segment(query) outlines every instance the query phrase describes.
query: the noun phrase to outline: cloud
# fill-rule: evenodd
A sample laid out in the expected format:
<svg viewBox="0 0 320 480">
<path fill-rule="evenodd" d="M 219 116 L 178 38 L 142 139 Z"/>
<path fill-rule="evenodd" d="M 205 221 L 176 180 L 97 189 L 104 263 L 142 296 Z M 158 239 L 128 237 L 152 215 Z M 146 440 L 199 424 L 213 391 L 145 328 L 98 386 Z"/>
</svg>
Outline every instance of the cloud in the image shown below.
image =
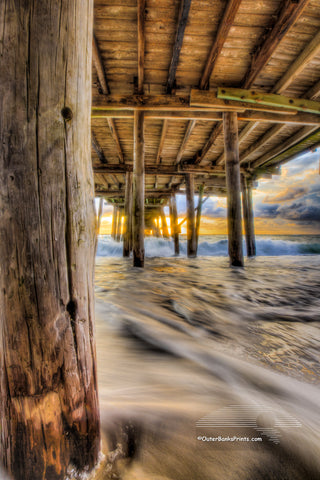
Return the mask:
<svg viewBox="0 0 320 480">
<path fill-rule="evenodd" d="M 210 197 L 205 203 L 203 206 L 202 210 L 202 214 L 205 216 L 213 218 L 226 218 L 226 214 L 225 201 L 221 203 L 221 199 L 213 197 Z"/>
<path fill-rule="evenodd" d="M 255 216 L 263 218 L 273 218 L 277 217 L 277 213 L 279 205 L 277 204 L 268 204 L 262 203 L 257 205 L 256 204 L 255 212 Z"/>
<path fill-rule="evenodd" d="M 277 194 L 273 196 L 267 195 L 264 199 L 264 203 L 268 203 L 272 204 L 281 202 L 285 202 L 298 199 L 299 198 L 307 194 L 308 192 L 308 188 L 306 187 L 289 187 L 284 190 L 284 191 Z"/>
</svg>

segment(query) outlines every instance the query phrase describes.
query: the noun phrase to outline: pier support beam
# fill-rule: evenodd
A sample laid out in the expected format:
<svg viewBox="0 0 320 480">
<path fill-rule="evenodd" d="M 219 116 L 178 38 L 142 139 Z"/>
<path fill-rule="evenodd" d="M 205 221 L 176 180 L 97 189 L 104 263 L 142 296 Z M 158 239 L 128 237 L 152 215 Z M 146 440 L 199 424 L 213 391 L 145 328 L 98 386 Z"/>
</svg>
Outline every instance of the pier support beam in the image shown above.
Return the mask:
<svg viewBox="0 0 320 480">
<path fill-rule="evenodd" d="M 254 231 L 254 215 L 253 211 L 252 190 L 252 182 L 244 177 L 242 179 L 242 198 L 243 212 L 245 233 L 247 252 L 247 256 L 251 257 L 256 255 L 255 232 Z"/>
<path fill-rule="evenodd" d="M 1 430 L 0 458 L 10 477 L 16 480 L 63 480 L 71 475 L 78 478 L 88 475 L 99 461 L 100 437 L 94 329 L 94 295 L 93 284 L 95 236 L 94 187 L 91 159 L 90 119 L 91 111 L 91 60 L 93 0 L 43 1 L 2 2 L 0 10 L 1 54 L 0 83 L 0 254 L 1 262 L 0 285 L 0 408 Z"/>
<path fill-rule="evenodd" d="M 126 176 L 125 197 L 124 217 L 124 221 L 123 244 L 123 256 L 129 258 L 132 247 L 132 173 L 127 171 Z"/>
<path fill-rule="evenodd" d="M 164 211 L 164 207 L 161 207 L 160 213 L 161 215 L 162 233 L 164 238 L 168 239 L 169 238 L 169 234 L 168 227 Z"/>
<path fill-rule="evenodd" d="M 226 163 L 227 208 L 228 222 L 228 247 L 231 266 L 244 266 L 242 243 L 242 226 L 241 209 L 240 186 L 240 173 L 239 156 L 238 133 L 238 124 L 236 112 L 223 113 L 224 139 Z"/>
<path fill-rule="evenodd" d="M 187 211 L 187 253 L 188 257 L 196 257 L 196 238 L 195 219 L 194 196 L 194 175 L 189 172 L 186 176 L 186 189 Z"/>
<path fill-rule="evenodd" d="M 119 243 L 121 240 L 121 228 L 122 212 L 122 208 L 120 207 L 118 207 L 117 223 L 116 228 L 116 241 Z"/>
<path fill-rule="evenodd" d="M 115 241 L 116 235 L 117 217 L 118 212 L 118 208 L 117 206 L 113 206 L 113 210 L 112 225 L 111 236 Z"/>
<path fill-rule="evenodd" d="M 198 252 L 198 244 L 200 229 L 201 215 L 202 211 L 203 197 L 204 189 L 204 185 L 200 185 L 199 188 L 199 192 L 198 203 L 196 221 L 196 248 Z"/>
<path fill-rule="evenodd" d="M 171 200 L 171 226 L 172 224 L 171 230 L 174 243 L 174 247 L 175 255 L 180 255 L 179 236 L 178 218 L 177 209 L 176 199 L 175 195 L 172 195 Z"/>
<path fill-rule="evenodd" d="M 144 201 L 145 181 L 144 150 L 144 112 L 137 110 L 134 113 L 134 155 L 133 178 L 133 265 L 137 267 L 144 267 Z"/>
</svg>

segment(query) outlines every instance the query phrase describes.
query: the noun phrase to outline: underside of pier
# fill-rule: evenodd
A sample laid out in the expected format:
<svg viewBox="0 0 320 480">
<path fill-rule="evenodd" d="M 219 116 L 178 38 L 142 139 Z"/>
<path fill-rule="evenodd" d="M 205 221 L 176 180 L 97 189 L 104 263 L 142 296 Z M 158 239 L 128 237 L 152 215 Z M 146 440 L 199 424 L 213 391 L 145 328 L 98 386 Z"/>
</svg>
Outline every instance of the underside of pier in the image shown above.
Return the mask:
<svg viewBox="0 0 320 480">
<path fill-rule="evenodd" d="M 243 213 L 249 255 L 254 254 L 253 224 L 251 190 L 259 178 L 278 174 L 281 164 L 300 153 L 316 148 L 320 140 L 320 104 L 316 101 L 320 92 L 320 6 L 318 1 L 266 0 L 230 0 L 226 1 L 194 0 L 157 1 L 153 0 L 97 0 L 95 6 L 93 53 L 92 126 L 92 155 L 96 195 L 115 205 L 124 206 L 127 172 L 135 172 L 135 164 L 140 163 L 140 187 L 134 188 L 133 205 L 154 203 L 162 207 L 170 204 L 172 196 L 185 193 L 190 198 L 203 187 L 205 195 L 228 196 L 229 247 L 234 244 L 236 258 L 230 259 L 233 264 L 242 263 L 240 248 L 241 222 L 240 189 L 244 192 Z M 139 235 L 139 251 L 144 250 Z M 191 236 L 194 229 L 192 224 L 188 230 Z M 134 123 L 139 115 L 139 127 Z M 195 221 L 190 214 L 188 223 Z"/>
</svg>

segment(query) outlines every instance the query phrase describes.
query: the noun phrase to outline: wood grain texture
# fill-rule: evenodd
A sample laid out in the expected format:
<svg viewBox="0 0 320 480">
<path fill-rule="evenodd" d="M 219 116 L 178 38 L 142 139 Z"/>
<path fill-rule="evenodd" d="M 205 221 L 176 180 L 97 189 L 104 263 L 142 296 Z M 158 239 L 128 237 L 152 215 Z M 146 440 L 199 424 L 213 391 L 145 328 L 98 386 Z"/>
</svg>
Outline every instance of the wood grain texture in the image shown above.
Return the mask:
<svg viewBox="0 0 320 480">
<path fill-rule="evenodd" d="M 289 32 L 301 15 L 308 4 L 310 0 L 298 0 L 294 1 L 290 0 L 284 0 L 282 8 L 272 29 L 268 34 L 265 40 L 255 53 L 252 62 L 243 82 L 243 88 L 250 88 L 259 74 L 268 62 L 285 35 Z"/>
<path fill-rule="evenodd" d="M 242 0 L 229 0 L 228 2 L 222 19 L 208 58 L 206 62 L 205 67 L 200 80 L 199 87 L 201 89 L 208 89 L 210 77 L 213 71 L 215 63 L 219 56 L 224 45 L 231 28 L 240 5 Z"/>
<path fill-rule="evenodd" d="M 187 255 L 192 258 L 196 256 L 197 252 L 196 237 L 195 212 L 194 203 L 194 177 L 191 173 L 186 175 L 186 190 L 187 212 Z"/>
<path fill-rule="evenodd" d="M 1 458 L 14 479 L 26 480 L 65 479 L 70 466 L 81 473 L 90 471 L 97 463 L 100 445 L 94 330 L 93 270 L 94 264 L 95 226 L 93 178 L 90 157 L 91 62 L 93 1 L 69 0 L 65 2 L 52 0 L 45 2 L 2 2 L 0 10 L 0 28 L 2 37 L 0 79 L 0 193 L 1 224 L 0 229 L 1 283 L 0 294 L 1 316 L 1 419 Z"/>
<path fill-rule="evenodd" d="M 176 35 L 169 69 L 167 85 L 166 90 L 170 95 L 174 86 L 175 82 L 176 71 L 178 66 L 180 54 L 183 42 L 184 34 L 188 19 L 189 12 L 192 0 L 180 0 L 180 5 Z"/>
<path fill-rule="evenodd" d="M 224 135 L 226 162 L 226 175 L 227 197 L 228 238 L 228 247 L 230 262 L 231 266 L 244 266 L 242 246 L 242 221 L 241 210 L 240 187 L 240 171 L 239 158 L 238 135 L 238 129 L 237 114 L 233 112 L 228 113 L 224 113 L 223 118 Z"/>
<path fill-rule="evenodd" d="M 256 245 L 255 241 L 254 220 L 253 206 L 252 193 L 252 187 L 251 182 L 246 179 L 246 177 L 242 177 L 242 197 L 243 215 L 246 244 L 247 256 L 251 257 L 256 255 Z"/>
<path fill-rule="evenodd" d="M 124 219 L 124 228 L 123 251 L 123 256 L 129 258 L 132 247 L 132 175 L 131 171 L 126 173 L 125 194 Z"/>
<path fill-rule="evenodd" d="M 133 265 L 137 267 L 144 267 L 144 193 L 145 187 L 144 183 L 145 179 L 144 164 L 144 113 L 136 110 L 134 120 L 134 154 L 133 177 Z"/>
</svg>

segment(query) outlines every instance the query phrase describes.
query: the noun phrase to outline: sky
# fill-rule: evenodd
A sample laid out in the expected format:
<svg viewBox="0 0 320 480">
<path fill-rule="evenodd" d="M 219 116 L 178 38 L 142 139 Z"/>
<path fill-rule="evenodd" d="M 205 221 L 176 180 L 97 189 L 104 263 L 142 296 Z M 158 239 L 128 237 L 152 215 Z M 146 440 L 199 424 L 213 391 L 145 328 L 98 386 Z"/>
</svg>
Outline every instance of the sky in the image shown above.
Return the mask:
<svg viewBox="0 0 320 480">
<path fill-rule="evenodd" d="M 253 190 L 253 201 L 255 220 L 255 234 L 273 235 L 320 234 L 320 148 L 314 152 L 301 156 L 282 166 L 280 175 L 273 175 L 271 179 L 259 179 L 257 188 Z M 227 234 L 226 215 L 226 199 L 221 197 L 210 197 L 203 206 L 200 234 Z M 112 217 L 112 207 L 105 204 L 101 228 L 101 234 L 110 234 Z M 181 221 L 184 217 L 186 210 L 185 196 L 177 195 L 178 214 Z M 164 211 L 168 216 L 168 207 Z M 185 233 L 184 228 L 181 233 Z M 197 203 L 197 196 L 195 202 Z"/>
</svg>

